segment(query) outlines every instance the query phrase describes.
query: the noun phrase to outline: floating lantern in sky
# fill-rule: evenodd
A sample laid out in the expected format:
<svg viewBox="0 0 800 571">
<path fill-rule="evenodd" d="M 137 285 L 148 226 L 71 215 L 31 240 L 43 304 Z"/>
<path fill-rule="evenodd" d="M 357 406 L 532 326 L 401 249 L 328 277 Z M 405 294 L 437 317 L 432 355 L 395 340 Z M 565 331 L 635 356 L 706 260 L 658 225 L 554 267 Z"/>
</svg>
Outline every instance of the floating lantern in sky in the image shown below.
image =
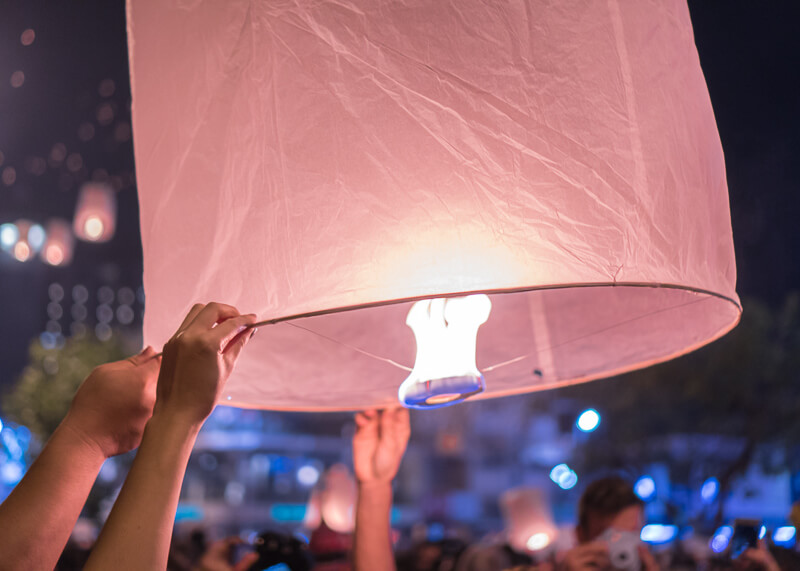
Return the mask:
<svg viewBox="0 0 800 571">
<path fill-rule="evenodd" d="M 71 262 L 73 253 L 74 243 L 74 238 L 72 233 L 72 229 L 67 221 L 59 219 L 51 219 L 47 224 L 47 236 L 40 254 L 43 260 L 47 263 L 53 266 L 66 266 Z"/>
<path fill-rule="evenodd" d="M 500 504 L 505 523 L 507 541 L 512 548 L 519 552 L 533 552 L 543 550 L 552 544 L 557 539 L 558 531 L 553 519 L 551 510 L 540 490 L 531 488 L 516 488 L 505 492 L 501 497 Z"/>
<path fill-rule="evenodd" d="M 107 242 L 113 237 L 116 226 L 116 198 L 113 189 L 105 183 L 91 182 L 83 185 L 76 208 L 73 224 L 75 234 L 79 239 L 90 242 Z"/>
<path fill-rule="evenodd" d="M 32 258 L 41 248 L 45 240 L 45 232 L 41 225 L 33 223 L 28 220 L 21 219 L 16 221 L 13 225 L 17 230 L 16 235 L 16 239 L 10 248 L 10 252 L 17 261 L 26 262 Z M 12 232 L 8 229 L 6 238 L 11 238 Z M 11 225 L 5 228 L 11 228 Z"/>
<path fill-rule="evenodd" d="M 165 343 L 192 303 L 218 300 L 258 314 L 265 324 L 240 360 L 222 398 L 230 405 L 278 409 L 331 410 L 388 406 L 399 397 L 406 406 L 431 407 L 476 398 L 517 394 L 602 378 L 667 360 L 710 342 L 734 327 L 740 315 L 723 155 L 685 4 L 579 1 L 557 9 L 545 2 L 423 1 L 414 3 L 356 0 L 347 6 L 303 0 L 284 6 L 240 0 L 186 5 L 144 0 L 128 3 L 136 159 L 147 306 L 144 329 L 146 343 Z M 420 369 L 457 339 L 464 339 L 463 359 Z M 478 299 L 474 318 L 450 321 L 447 311 Z"/>
<path fill-rule="evenodd" d="M 347 467 L 341 464 L 337 464 L 330 467 L 320 480 L 320 485 L 313 490 L 309 499 L 303 524 L 309 529 L 316 529 L 323 521 L 327 527 L 338 533 L 351 533 L 355 525 L 355 514 L 354 509 L 356 498 L 356 484 Z"/>
</svg>

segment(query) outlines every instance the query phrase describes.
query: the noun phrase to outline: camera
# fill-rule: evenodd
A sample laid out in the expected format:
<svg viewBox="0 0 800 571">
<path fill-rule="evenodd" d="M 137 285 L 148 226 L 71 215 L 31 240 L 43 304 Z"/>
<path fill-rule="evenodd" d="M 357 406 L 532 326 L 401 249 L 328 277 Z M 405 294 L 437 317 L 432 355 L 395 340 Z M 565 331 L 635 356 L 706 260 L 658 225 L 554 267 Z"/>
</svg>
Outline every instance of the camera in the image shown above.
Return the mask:
<svg viewBox="0 0 800 571">
<path fill-rule="evenodd" d="M 641 567 L 641 563 L 638 550 L 640 539 L 638 534 L 634 532 L 618 531 L 612 528 L 605 531 L 597 540 L 602 541 L 608 545 L 609 557 L 612 569 L 623 571 L 639 571 Z"/>
<path fill-rule="evenodd" d="M 258 536 L 253 545 L 259 558 L 247 571 L 263 571 L 280 565 L 291 571 L 310 571 L 314 562 L 307 544 L 291 536 L 269 531 L 265 531 Z"/>
<path fill-rule="evenodd" d="M 746 519 L 738 519 L 734 521 L 734 529 L 731 538 L 729 555 L 730 559 L 734 560 L 741 556 L 747 549 L 758 547 L 758 543 L 761 525 L 761 521 Z"/>
</svg>

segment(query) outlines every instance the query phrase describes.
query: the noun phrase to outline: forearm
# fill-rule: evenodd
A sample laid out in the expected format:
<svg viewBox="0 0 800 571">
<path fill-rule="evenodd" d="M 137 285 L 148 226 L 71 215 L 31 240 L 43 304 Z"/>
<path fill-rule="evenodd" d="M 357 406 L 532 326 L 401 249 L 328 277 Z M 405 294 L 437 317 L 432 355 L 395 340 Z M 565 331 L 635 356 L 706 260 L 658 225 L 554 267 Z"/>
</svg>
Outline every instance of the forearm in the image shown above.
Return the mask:
<svg viewBox="0 0 800 571">
<path fill-rule="evenodd" d="M 102 464 L 105 459 L 101 451 L 74 432 L 65 419 L 57 429 L 23 479 L 0 507 L 0 552 L 3 556 L 0 560 L 0 571 L 53 569 L 70 535 Z"/>
<path fill-rule="evenodd" d="M 356 509 L 356 523 L 354 543 L 354 571 L 395 571 L 395 563 L 392 549 L 390 519 L 392 503 L 392 491 L 390 482 L 380 482 L 376 483 L 359 483 L 358 498 Z"/>
<path fill-rule="evenodd" d="M 167 561 L 172 530 L 182 482 L 189 456 L 200 427 L 174 416 L 162 414 L 155 415 L 148 423 L 138 452 L 122 490 L 104 527 L 86 566 L 86 571 L 111 569 L 120 570 L 165 569 Z"/>
</svg>

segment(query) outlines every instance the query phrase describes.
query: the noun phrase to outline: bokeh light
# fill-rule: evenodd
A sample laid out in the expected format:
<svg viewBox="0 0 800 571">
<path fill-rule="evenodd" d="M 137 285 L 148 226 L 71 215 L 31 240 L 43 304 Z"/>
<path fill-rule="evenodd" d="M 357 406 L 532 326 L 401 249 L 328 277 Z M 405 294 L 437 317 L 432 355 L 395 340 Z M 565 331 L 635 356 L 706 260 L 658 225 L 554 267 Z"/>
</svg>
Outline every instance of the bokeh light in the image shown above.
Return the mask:
<svg viewBox="0 0 800 571">
<path fill-rule="evenodd" d="M 634 484 L 634 490 L 637 496 L 644 501 L 648 501 L 655 497 L 656 487 L 654 479 L 649 476 L 643 476 Z"/>
<path fill-rule="evenodd" d="M 592 432 L 598 428 L 600 421 L 600 415 L 595 409 L 586 409 L 579 417 L 576 424 L 579 429 L 584 432 Z"/>
<path fill-rule="evenodd" d="M 36 35 L 34 29 L 28 28 L 22 32 L 20 37 L 20 41 L 23 46 L 28 46 L 32 45 L 35 40 Z"/>
<path fill-rule="evenodd" d="M 649 524 L 643 527 L 640 534 L 641 541 L 652 544 L 662 544 L 667 543 L 675 539 L 678 534 L 678 529 L 675 525 Z"/>
<path fill-rule="evenodd" d="M 15 259 L 20 262 L 25 262 L 29 260 L 31 256 L 31 251 L 26 241 L 20 240 L 15 245 L 13 251 Z"/>
<path fill-rule="evenodd" d="M 86 234 L 91 240 L 96 240 L 102 236 L 104 230 L 104 226 L 102 220 L 98 217 L 94 216 L 90 216 L 85 222 L 84 227 Z"/>
<path fill-rule="evenodd" d="M 319 479 L 320 475 L 320 470 L 311 465 L 303 465 L 297 472 L 297 480 L 301 485 L 309 487 L 315 485 Z"/>
<path fill-rule="evenodd" d="M 0 247 L 5 251 L 10 251 L 18 241 L 19 237 L 19 232 L 17 226 L 12 223 L 5 223 L 0 226 Z"/>
<path fill-rule="evenodd" d="M 576 473 L 566 464 L 559 464 L 552 469 L 550 473 L 550 479 L 560 487 L 565 490 L 571 489 L 577 484 L 578 478 Z"/>
<path fill-rule="evenodd" d="M 773 541 L 777 544 L 786 547 L 794 543 L 796 536 L 796 528 L 792 526 L 783 526 L 775 529 L 773 533 Z"/>
<path fill-rule="evenodd" d="M 720 553 L 726 549 L 729 543 L 733 533 L 733 528 L 730 526 L 723 526 L 718 528 L 712 537 L 709 544 L 711 549 L 714 553 Z"/>
<path fill-rule="evenodd" d="M 3 169 L 2 174 L 2 179 L 3 183 L 7 186 L 12 186 L 15 182 L 17 177 L 15 168 L 11 166 L 8 166 Z"/>
<path fill-rule="evenodd" d="M 711 477 L 706 480 L 703 484 L 701 488 L 701 498 L 704 503 L 708 503 L 713 502 L 717 495 L 719 488 L 719 481 L 715 478 Z"/>
<path fill-rule="evenodd" d="M 546 533 L 541 532 L 533 535 L 527 540 L 526 545 L 527 549 L 531 551 L 538 551 L 543 549 L 547 547 L 550 543 L 550 536 Z"/>
<path fill-rule="evenodd" d="M 10 78 L 10 85 L 14 88 L 19 88 L 24 84 L 25 80 L 25 75 L 23 71 L 19 70 L 13 72 Z"/>
<path fill-rule="evenodd" d="M 28 230 L 28 239 L 27 237 L 28 244 L 33 252 L 37 252 L 40 251 L 46 240 L 46 233 L 43 227 L 38 224 L 32 224 Z"/>
</svg>

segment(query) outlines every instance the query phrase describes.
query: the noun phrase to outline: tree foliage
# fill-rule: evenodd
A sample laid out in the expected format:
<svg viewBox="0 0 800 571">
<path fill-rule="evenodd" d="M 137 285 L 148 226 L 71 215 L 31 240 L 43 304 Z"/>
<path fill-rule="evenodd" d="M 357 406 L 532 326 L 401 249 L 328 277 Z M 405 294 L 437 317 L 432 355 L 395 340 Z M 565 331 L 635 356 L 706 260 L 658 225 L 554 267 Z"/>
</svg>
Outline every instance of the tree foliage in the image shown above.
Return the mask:
<svg viewBox="0 0 800 571">
<path fill-rule="evenodd" d="M 102 342 L 92 337 L 68 338 L 62 348 L 46 349 L 37 338 L 29 345 L 29 362 L 11 390 L 2 400 L 3 412 L 15 421 L 25 425 L 44 442 L 52 433 L 65 415 L 74 395 L 81 383 L 94 367 L 100 364 L 125 358 L 135 350 L 131 341 L 116 333 L 110 340 Z"/>
</svg>

